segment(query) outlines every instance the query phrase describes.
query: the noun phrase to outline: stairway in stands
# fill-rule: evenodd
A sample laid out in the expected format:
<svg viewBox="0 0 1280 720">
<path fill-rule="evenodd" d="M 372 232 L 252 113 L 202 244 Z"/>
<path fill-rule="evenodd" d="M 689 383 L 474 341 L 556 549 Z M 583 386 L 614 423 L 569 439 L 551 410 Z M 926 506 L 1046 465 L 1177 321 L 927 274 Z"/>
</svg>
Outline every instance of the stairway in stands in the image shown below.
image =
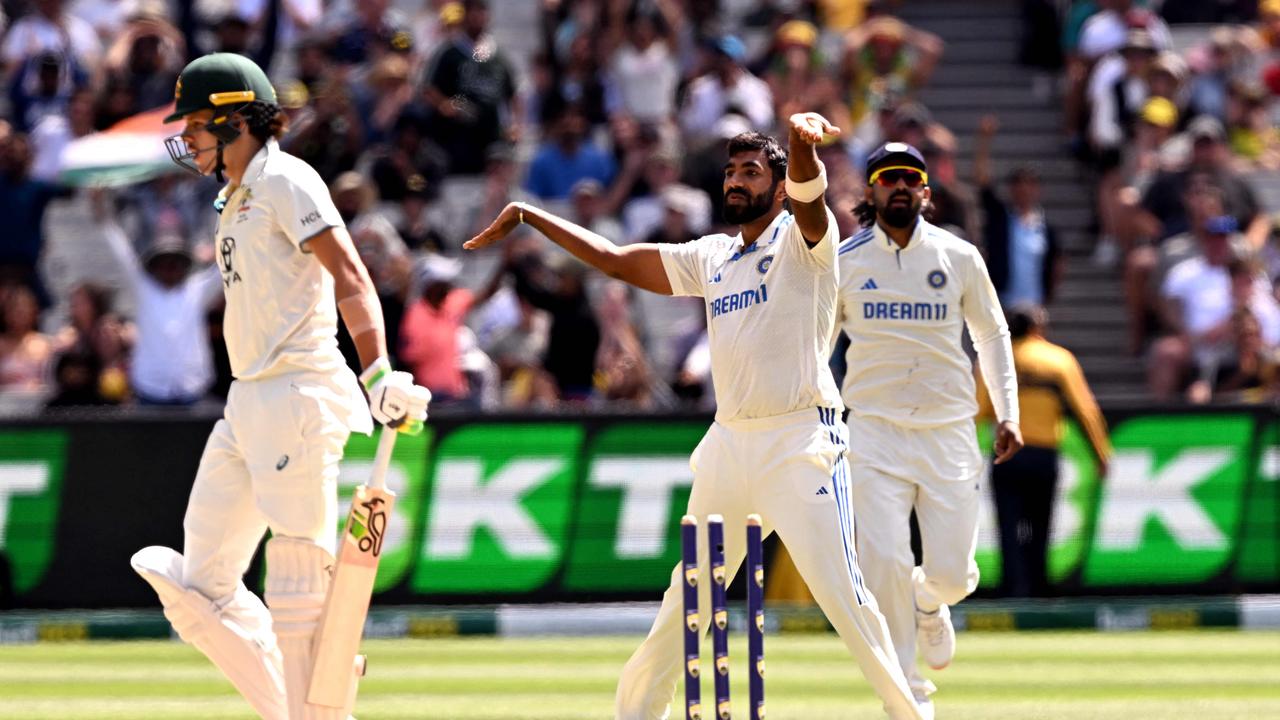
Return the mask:
<svg viewBox="0 0 1280 720">
<path fill-rule="evenodd" d="M 1056 302 L 1050 308 L 1050 338 L 1076 353 L 1096 394 L 1105 401 L 1143 397 L 1144 368 L 1142 362 L 1125 354 L 1127 320 L 1118 271 L 1097 269 L 1090 260 L 1095 240 L 1091 230 L 1093 192 L 1075 163 L 1062 148 L 1060 101 L 1037 98 L 1032 89 L 1033 73 L 1016 62 L 1021 28 L 1019 3 L 1015 0 L 912 0 L 902 4 L 901 17 L 916 26 L 939 35 L 946 43 L 944 55 L 929 87 L 919 97 L 937 119 L 953 131 L 959 139 L 959 177 L 971 180 L 971 156 L 979 118 L 988 111 L 999 116 L 1001 127 L 993 148 L 994 177 L 1002 179 L 1014 164 L 1032 162 L 1039 167 L 1043 180 L 1045 209 L 1048 220 L 1058 229 L 1067 257 L 1067 271 Z"/>
</svg>

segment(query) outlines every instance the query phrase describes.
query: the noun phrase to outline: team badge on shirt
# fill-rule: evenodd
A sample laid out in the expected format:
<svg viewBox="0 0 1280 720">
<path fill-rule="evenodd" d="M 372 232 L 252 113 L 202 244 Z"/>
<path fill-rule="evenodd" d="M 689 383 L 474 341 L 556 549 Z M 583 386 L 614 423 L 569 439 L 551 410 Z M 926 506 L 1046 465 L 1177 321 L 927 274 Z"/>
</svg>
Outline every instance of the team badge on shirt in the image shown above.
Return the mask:
<svg viewBox="0 0 1280 720">
<path fill-rule="evenodd" d="M 933 270 L 928 274 L 927 279 L 928 284 L 934 289 L 940 289 L 946 285 L 947 281 L 947 277 L 945 273 L 940 270 Z"/>
<path fill-rule="evenodd" d="M 237 215 L 236 222 L 238 224 L 244 221 L 248 218 L 248 214 L 251 209 L 251 201 L 253 197 L 252 189 L 248 186 L 244 186 L 239 206 L 236 211 Z"/>
<path fill-rule="evenodd" d="M 771 265 L 774 255 L 767 255 L 758 262 L 757 269 L 761 274 L 765 274 Z"/>
</svg>

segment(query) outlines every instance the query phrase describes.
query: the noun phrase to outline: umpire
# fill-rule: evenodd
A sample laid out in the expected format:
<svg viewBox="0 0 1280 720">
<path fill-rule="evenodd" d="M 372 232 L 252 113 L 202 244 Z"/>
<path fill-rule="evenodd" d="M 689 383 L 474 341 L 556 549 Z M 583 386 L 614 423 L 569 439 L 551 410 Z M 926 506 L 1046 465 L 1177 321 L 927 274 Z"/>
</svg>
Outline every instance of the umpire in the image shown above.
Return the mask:
<svg viewBox="0 0 1280 720">
<path fill-rule="evenodd" d="M 1079 364 L 1071 352 L 1044 339 L 1048 313 L 1039 305 L 1017 305 L 1009 310 L 1009 326 L 1018 381 L 1019 404 L 1022 414 L 1023 450 L 1003 464 L 992 466 L 992 480 L 997 508 L 1002 560 L 1002 589 L 1008 596 L 1047 596 L 1046 558 L 1052 508 L 1058 481 L 1059 446 L 1064 432 L 1064 415 L 1069 413 L 1080 424 L 1095 454 L 1100 477 L 1105 477 L 1111 451 L 1106 425 Z M 979 374 L 979 420 L 995 419 L 993 410 Z"/>
</svg>

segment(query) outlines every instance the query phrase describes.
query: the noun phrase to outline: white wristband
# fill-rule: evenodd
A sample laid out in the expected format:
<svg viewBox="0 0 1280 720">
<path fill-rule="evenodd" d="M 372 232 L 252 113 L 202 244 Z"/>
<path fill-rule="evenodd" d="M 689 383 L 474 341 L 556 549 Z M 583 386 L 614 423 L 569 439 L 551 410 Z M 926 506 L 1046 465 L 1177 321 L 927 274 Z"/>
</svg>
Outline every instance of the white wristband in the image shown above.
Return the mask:
<svg viewBox="0 0 1280 720">
<path fill-rule="evenodd" d="M 373 385 L 393 370 L 386 356 L 381 356 L 360 374 L 359 379 L 366 390 L 372 390 Z"/>
<path fill-rule="evenodd" d="M 785 183 L 786 192 L 789 198 L 797 202 L 806 203 L 813 202 L 822 196 L 827 187 L 827 177 L 824 165 L 819 161 L 819 173 L 817 177 L 803 182 L 794 181 L 788 173 Z"/>
</svg>

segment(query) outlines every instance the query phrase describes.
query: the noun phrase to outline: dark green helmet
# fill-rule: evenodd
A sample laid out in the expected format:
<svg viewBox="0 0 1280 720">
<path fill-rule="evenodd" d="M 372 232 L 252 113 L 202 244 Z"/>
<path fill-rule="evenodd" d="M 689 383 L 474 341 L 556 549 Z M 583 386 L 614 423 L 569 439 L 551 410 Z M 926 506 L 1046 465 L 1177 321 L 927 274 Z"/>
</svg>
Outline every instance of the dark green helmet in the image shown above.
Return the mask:
<svg viewBox="0 0 1280 720">
<path fill-rule="evenodd" d="M 237 108 L 254 101 L 276 104 L 276 92 L 263 70 L 251 60 L 241 55 L 232 53 L 213 53 L 198 58 L 187 65 L 179 76 L 174 93 L 175 111 L 165 118 L 165 122 L 172 122 L 199 110 L 210 109 L 215 111 L 215 115 L 225 117 Z"/>
<path fill-rule="evenodd" d="M 181 73 L 175 87 L 175 111 L 164 119 L 169 123 L 201 110 L 213 110 L 213 117 L 205 127 L 217 140 L 217 162 L 214 171 L 219 181 L 223 181 L 223 147 L 237 139 L 241 133 L 229 121 L 233 114 L 254 102 L 277 104 L 276 93 L 262 69 L 248 58 L 232 53 L 213 53 L 199 58 L 188 64 Z M 180 166 L 197 174 L 201 172 L 194 159 L 199 150 L 190 148 L 180 133 L 166 139 L 165 144 L 170 157 Z"/>
</svg>

